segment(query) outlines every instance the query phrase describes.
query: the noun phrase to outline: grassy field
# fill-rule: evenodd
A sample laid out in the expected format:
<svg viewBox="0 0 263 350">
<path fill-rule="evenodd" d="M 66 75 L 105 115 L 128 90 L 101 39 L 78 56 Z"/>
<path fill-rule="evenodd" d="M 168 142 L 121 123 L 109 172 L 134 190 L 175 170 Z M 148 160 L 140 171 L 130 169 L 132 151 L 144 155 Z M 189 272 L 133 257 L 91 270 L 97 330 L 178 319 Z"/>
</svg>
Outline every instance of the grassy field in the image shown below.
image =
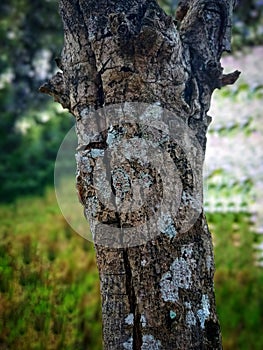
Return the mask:
<svg viewBox="0 0 263 350">
<path fill-rule="evenodd" d="M 44 198 L 30 198 L 18 200 L 14 205 L 1 206 L 0 211 L 1 230 L 0 237 L 0 349 L 38 350 L 59 349 L 95 349 L 101 349 L 101 336 L 99 294 L 99 284 L 92 244 L 83 239 L 70 229 L 61 214 L 56 202 L 54 193 L 50 189 Z"/>
<path fill-rule="evenodd" d="M 82 238 L 69 228 L 56 203 L 54 192 L 50 188 L 44 197 L 20 199 L 13 205 L 1 205 L 0 212 L 0 349 L 39 350 L 88 350 L 101 350 L 101 319 L 98 275 L 96 269 L 95 256 L 92 244 Z M 215 213 L 207 216 L 214 238 L 217 270 L 216 275 L 216 291 L 218 308 L 223 334 L 225 350 L 257 350 L 262 349 L 263 341 L 262 327 L 263 321 L 263 269 L 256 266 L 256 252 L 253 247 L 258 237 L 251 230 L 251 219 L 249 214 L 231 213 L 225 214 Z"/>
</svg>

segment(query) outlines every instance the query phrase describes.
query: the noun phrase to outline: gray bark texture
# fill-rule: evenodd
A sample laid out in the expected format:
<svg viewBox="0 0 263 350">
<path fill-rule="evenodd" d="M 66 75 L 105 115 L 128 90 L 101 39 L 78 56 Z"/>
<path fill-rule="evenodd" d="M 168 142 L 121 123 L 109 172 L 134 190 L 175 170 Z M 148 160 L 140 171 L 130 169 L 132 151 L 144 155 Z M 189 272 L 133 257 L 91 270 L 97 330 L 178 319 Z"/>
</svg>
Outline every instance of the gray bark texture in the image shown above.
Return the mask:
<svg viewBox="0 0 263 350">
<path fill-rule="evenodd" d="M 220 62 L 222 51 L 230 51 L 231 21 L 234 0 L 189 0 L 180 2 L 175 19 L 165 14 L 154 0 L 60 0 L 60 11 L 64 26 L 64 46 L 62 54 L 57 63 L 61 71 L 39 89 L 52 96 L 75 116 L 78 139 L 77 160 L 77 189 L 94 237 L 101 287 L 103 326 L 103 341 L 105 350 L 202 349 L 222 349 L 220 329 L 216 311 L 213 281 L 214 273 L 214 263 L 212 242 L 199 196 L 202 191 L 193 189 L 202 186 L 202 167 L 206 144 L 206 134 L 211 118 L 207 115 L 213 90 L 234 83 L 240 72 L 224 75 Z M 162 121 L 173 131 L 178 130 L 168 136 L 156 114 L 162 114 Z M 158 169 L 160 148 L 162 159 L 172 159 L 172 164 L 164 162 Z M 170 206 L 162 207 L 162 214 L 159 204 L 165 197 Z M 141 181 L 138 192 L 130 184 Z M 143 153 L 140 160 L 136 159 L 136 153 Z M 116 151 L 114 143 L 123 146 Z M 153 148 L 147 153 L 147 145 Z M 177 215 L 169 214 L 168 208 Z M 167 166 L 170 170 L 162 173 Z M 173 163 L 176 167 L 173 174 Z"/>
</svg>

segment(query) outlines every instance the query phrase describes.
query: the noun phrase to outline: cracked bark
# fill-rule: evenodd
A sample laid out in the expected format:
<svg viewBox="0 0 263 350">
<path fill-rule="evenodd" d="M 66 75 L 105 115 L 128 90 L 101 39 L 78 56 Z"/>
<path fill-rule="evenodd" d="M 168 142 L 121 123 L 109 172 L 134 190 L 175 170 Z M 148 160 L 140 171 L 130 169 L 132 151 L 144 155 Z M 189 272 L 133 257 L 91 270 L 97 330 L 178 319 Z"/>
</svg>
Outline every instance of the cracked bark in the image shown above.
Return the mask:
<svg viewBox="0 0 263 350">
<path fill-rule="evenodd" d="M 163 195 L 164 190 L 155 170 L 148 171 L 147 176 L 156 180 L 151 186 L 152 195 L 142 214 L 133 212 L 126 215 L 107 208 L 99 203 L 94 182 L 94 174 L 99 152 L 108 149 L 109 125 L 95 137 L 94 130 L 103 130 L 103 122 L 99 108 L 121 103 L 136 102 L 151 104 L 156 103 L 178 116 L 193 132 L 205 153 L 206 141 L 206 131 L 212 118 L 207 115 L 213 90 L 235 82 L 239 75 L 238 71 L 224 76 L 220 62 L 221 52 L 230 50 L 231 18 L 234 1 L 218 0 L 190 0 L 180 2 L 176 16 L 177 22 L 163 12 L 154 0 L 97 1 L 91 0 L 60 0 L 60 11 L 64 25 L 64 48 L 61 56 L 56 62 L 61 70 L 39 90 L 52 96 L 75 116 L 79 145 L 77 152 L 77 186 L 80 198 L 95 235 L 101 239 L 99 244 L 95 241 L 98 268 L 100 275 L 102 304 L 104 349 L 114 350 L 121 349 L 222 349 L 220 329 L 216 313 L 213 285 L 214 268 L 212 242 L 203 210 L 187 232 L 179 232 L 180 221 L 194 203 L 190 201 L 179 207 L 180 219 L 173 218 L 172 226 L 177 233 L 173 237 L 162 232 L 151 238 L 151 225 L 144 233 L 149 239 L 137 246 L 129 246 L 129 242 L 135 238 L 130 236 L 122 247 L 114 247 L 114 236 L 110 248 L 102 245 L 104 232 L 99 231 L 99 222 L 107 223 L 114 227 L 126 227 L 150 215 L 149 211 Z M 191 184 L 191 174 L 188 170 L 187 154 L 174 145 L 161 140 L 178 167 L 184 189 Z M 122 192 L 125 185 L 129 186 L 125 171 L 117 168 L 115 176 L 109 159 L 106 171 L 112 178 L 110 198 L 118 195 L 122 205 L 130 194 Z M 127 123 L 124 131 L 119 128 L 114 129 L 115 136 L 121 136 L 127 141 L 145 132 L 138 126 Z M 136 176 L 144 170 L 139 164 L 133 164 L 133 171 Z M 170 199 L 173 200 L 174 193 L 169 193 Z M 160 132 L 154 139 L 163 136 Z"/>
</svg>

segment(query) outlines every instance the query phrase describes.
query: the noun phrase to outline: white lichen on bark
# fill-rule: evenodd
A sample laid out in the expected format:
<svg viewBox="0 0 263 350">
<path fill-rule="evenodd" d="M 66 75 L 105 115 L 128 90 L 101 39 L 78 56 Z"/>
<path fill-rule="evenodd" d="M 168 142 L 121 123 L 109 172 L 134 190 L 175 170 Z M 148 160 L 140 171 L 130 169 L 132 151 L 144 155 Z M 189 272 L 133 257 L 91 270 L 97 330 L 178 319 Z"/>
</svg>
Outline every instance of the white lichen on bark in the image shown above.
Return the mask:
<svg viewBox="0 0 263 350">
<path fill-rule="evenodd" d="M 176 303 L 179 298 L 179 289 L 187 289 L 191 288 L 193 282 L 192 279 L 192 270 L 195 265 L 195 260 L 191 258 L 193 249 L 192 245 L 184 246 L 180 249 L 183 256 L 184 257 L 176 258 L 171 265 L 168 272 L 163 275 L 160 282 L 161 293 L 164 301 L 170 301 Z"/>
<path fill-rule="evenodd" d="M 142 340 L 143 340 L 141 348 L 141 350 L 161 350 L 161 343 L 160 341 L 155 339 L 154 336 L 150 335 L 143 335 Z"/>
<path fill-rule="evenodd" d="M 129 325 L 133 325 L 134 323 L 134 313 L 133 315 L 132 313 L 128 315 L 125 319 L 125 323 Z"/>
<path fill-rule="evenodd" d="M 202 308 L 197 311 L 197 315 L 198 317 L 202 328 L 204 329 L 205 323 L 205 322 L 208 318 L 210 314 L 210 306 L 209 297 L 207 295 L 204 295 L 202 296 L 201 307 Z"/>
</svg>

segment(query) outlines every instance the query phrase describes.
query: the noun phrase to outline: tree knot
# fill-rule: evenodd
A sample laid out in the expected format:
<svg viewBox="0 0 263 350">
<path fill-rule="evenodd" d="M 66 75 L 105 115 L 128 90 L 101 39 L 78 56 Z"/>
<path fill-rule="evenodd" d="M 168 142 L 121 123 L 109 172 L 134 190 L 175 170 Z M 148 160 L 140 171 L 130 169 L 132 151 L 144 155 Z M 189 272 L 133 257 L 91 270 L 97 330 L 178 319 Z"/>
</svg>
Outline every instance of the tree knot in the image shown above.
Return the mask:
<svg viewBox="0 0 263 350">
<path fill-rule="evenodd" d="M 127 34 L 128 30 L 129 24 L 126 17 L 125 13 L 112 13 L 109 15 L 110 29 L 112 33 L 112 34 L 117 35 L 124 36 Z"/>
</svg>

